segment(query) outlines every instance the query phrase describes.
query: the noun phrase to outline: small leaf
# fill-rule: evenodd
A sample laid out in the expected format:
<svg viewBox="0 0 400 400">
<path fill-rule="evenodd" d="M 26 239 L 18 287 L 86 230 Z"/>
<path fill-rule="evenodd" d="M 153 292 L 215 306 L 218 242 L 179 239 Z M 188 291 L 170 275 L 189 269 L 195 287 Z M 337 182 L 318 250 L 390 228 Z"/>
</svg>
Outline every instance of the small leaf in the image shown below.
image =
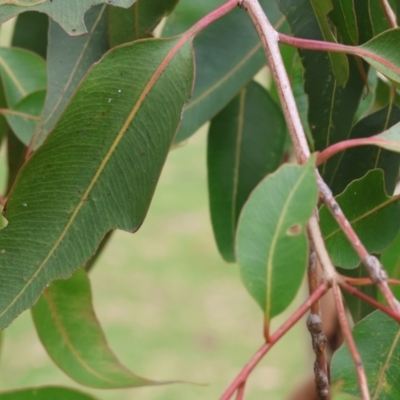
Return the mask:
<svg viewBox="0 0 400 400">
<path fill-rule="evenodd" d="M 214 232 L 219 250 L 226 261 L 231 262 L 235 261 L 234 246 L 234 241 L 239 214 L 245 202 L 254 188 L 267 174 L 272 172 L 278 167 L 282 157 L 286 131 L 286 127 L 283 116 L 279 108 L 271 98 L 266 90 L 256 83 L 252 82 L 241 90 L 240 94 L 219 114 L 212 120 L 208 140 L 208 174 L 210 205 L 210 209 Z"/>
<path fill-rule="evenodd" d="M 152 32 L 164 16 L 165 17 L 171 13 L 177 4 L 179 0 L 136 0 L 133 6 L 126 10 L 116 7 L 109 7 L 108 12 L 108 34 L 110 46 L 114 47 L 121 44 L 131 42 L 139 39 L 152 37 Z"/>
<path fill-rule="evenodd" d="M 306 225 L 316 205 L 318 195 L 314 163 L 314 156 L 306 165 L 302 166 L 285 165 L 276 172 L 263 180 L 252 193 L 240 216 L 237 237 L 237 256 L 243 281 L 248 291 L 256 301 L 264 312 L 265 325 L 268 326 L 271 319 L 283 311 L 291 302 L 300 286 L 307 265 L 308 255 L 308 245 L 306 231 Z"/>
<path fill-rule="evenodd" d="M 35 149 L 39 147 L 53 128 L 72 96 L 77 87 L 91 66 L 100 59 L 108 49 L 106 19 L 106 5 L 102 5 L 91 8 L 87 13 L 85 17 L 85 22 L 89 32 L 87 35 L 76 37 L 71 37 L 55 22 L 50 19 L 49 34 L 49 41 L 47 59 L 48 90 L 44 107 L 40 120 L 35 131 L 33 141 L 30 146 L 30 149 Z"/>
<path fill-rule="evenodd" d="M 43 59 L 34 53 L 26 50 L 14 48 L 0 48 L 0 71 L 4 87 L 5 94 L 8 106 L 12 108 L 25 97 L 31 93 L 46 89 L 46 65 Z"/>
<path fill-rule="evenodd" d="M 39 116 L 43 108 L 46 94 L 46 91 L 42 90 L 43 91 L 34 92 L 28 95 L 14 106 L 13 109 L 6 109 L 0 111 L 6 118 L 9 125 L 12 129 L 14 133 L 19 139 L 24 144 L 27 146 L 30 142 L 39 120 Z"/>
<path fill-rule="evenodd" d="M 357 347 L 362 359 L 366 374 L 370 393 L 372 399 L 398 400 L 400 397 L 400 371 L 398 367 L 400 355 L 400 328 L 398 323 L 385 314 L 379 311 L 375 311 L 356 325 L 353 330 L 353 336 Z M 341 382 L 343 392 L 356 396 L 360 396 L 356 374 L 354 368 L 354 364 L 348 349 L 347 345 L 343 345 L 334 355 L 332 363 L 332 382 Z"/>
<path fill-rule="evenodd" d="M 380 147 L 393 152 L 400 153 L 400 122 L 395 125 L 380 134 L 376 135 L 371 138 L 373 142 L 370 142 Z"/>
<path fill-rule="evenodd" d="M 370 253 L 380 253 L 388 247 L 395 238 L 400 228 L 400 196 L 388 197 L 384 188 L 383 170 L 372 170 L 361 179 L 353 181 L 342 194 L 336 197 L 337 201 L 350 223 L 362 242 Z M 335 265 L 344 268 L 356 268 L 361 261 L 352 246 L 325 205 L 320 209 L 320 224 L 327 248 Z"/>
<path fill-rule="evenodd" d="M 32 309 L 33 319 L 40 339 L 53 361 L 67 374 L 78 383 L 92 387 L 105 389 L 143 386 L 155 383 L 134 374 L 121 364 L 108 346 L 106 339 L 92 307 L 92 298 L 89 280 L 84 270 L 80 270 L 68 280 L 62 280 L 54 282 L 44 291 L 37 303 Z"/>
<path fill-rule="evenodd" d="M 144 220 L 162 168 L 181 118 L 182 109 L 190 94 L 193 80 L 193 66 L 191 38 L 187 35 L 167 40 L 154 39 L 137 42 L 110 50 L 91 70 L 77 90 L 52 133 L 24 166 L 7 201 L 5 216 L 10 223 L 0 233 L 0 328 L 6 327 L 23 310 L 32 306 L 44 288 L 53 280 L 68 278 L 90 258 L 106 233 L 116 228 L 132 232 L 138 230 Z"/>
<path fill-rule="evenodd" d="M 12 0 L 0 0 L 0 24 L 23 12 L 30 11 L 35 11 L 47 14 L 56 22 L 70 35 L 76 36 L 88 33 L 84 21 L 84 14 L 92 7 L 99 4 L 109 3 L 115 6 L 126 8 L 131 6 L 135 0 L 67 0 L 69 1 L 37 0 L 18 1 Z M 23 3 L 25 4 L 22 6 L 18 4 Z"/>
<path fill-rule="evenodd" d="M 95 398 L 91 396 L 78 391 L 66 388 L 60 387 L 40 387 L 36 388 L 24 389 L 0 393 L 0 400 L 95 400 Z"/>
<path fill-rule="evenodd" d="M 395 240 L 387 250 L 382 254 L 381 261 L 390 278 L 400 280 L 400 233 Z M 393 285 L 391 288 L 397 299 L 400 300 L 400 285 Z"/>
<path fill-rule="evenodd" d="M 194 41 L 196 66 L 196 78 L 193 96 L 185 107 L 182 123 L 174 141 L 179 142 L 188 138 L 204 124 L 224 108 L 266 63 L 265 55 L 262 49 L 262 45 L 250 20 L 240 9 L 236 8 L 223 17 L 216 21 L 197 35 Z M 189 28 L 197 20 L 224 2 L 224 0 L 204 0 L 200 1 L 186 0 L 180 0 L 179 4 L 167 20 L 163 33 L 164 37 L 178 34 Z M 275 1 L 267 0 L 261 0 L 260 4 L 266 12 L 272 24 L 276 24 L 282 16 L 277 7 Z"/>
</svg>

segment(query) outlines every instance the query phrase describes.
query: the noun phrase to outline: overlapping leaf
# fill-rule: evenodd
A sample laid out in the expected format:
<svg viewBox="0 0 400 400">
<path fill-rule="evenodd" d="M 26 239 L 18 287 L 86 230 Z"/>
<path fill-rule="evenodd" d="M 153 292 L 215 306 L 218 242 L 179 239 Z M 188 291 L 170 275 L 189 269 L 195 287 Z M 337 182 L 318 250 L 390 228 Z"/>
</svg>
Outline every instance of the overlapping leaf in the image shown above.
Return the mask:
<svg viewBox="0 0 400 400">
<path fill-rule="evenodd" d="M 264 313 L 265 326 L 268 326 L 271 319 L 285 309 L 293 299 L 300 285 L 306 268 L 308 257 L 308 245 L 306 231 L 306 225 L 317 202 L 317 189 L 313 157 L 305 166 L 284 165 L 275 173 L 269 176 L 260 183 L 251 195 L 240 216 L 237 235 L 237 257 L 243 281 L 248 291 L 260 306 Z"/>
<path fill-rule="evenodd" d="M 338 29 L 345 43 L 349 45 L 358 45 L 358 33 L 357 20 L 353 0 L 333 0 L 332 3 L 334 9 L 330 11 L 329 16 L 335 25 Z"/>
<path fill-rule="evenodd" d="M 144 386 L 154 384 L 153 382 L 135 375 L 120 363 L 109 347 L 100 325 L 96 318 L 92 305 L 92 299 L 89 280 L 84 270 L 79 270 L 76 274 L 67 280 L 54 281 L 44 292 L 32 310 L 33 317 L 39 337 L 53 361 L 67 374 L 77 382 L 84 385 L 103 389 Z"/>
<path fill-rule="evenodd" d="M 66 388 L 60 387 L 40 387 L 36 388 L 24 389 L 0 393 L 0 400 L 65 400 L 95 400 L 95 398 L 91 396 L 78 391 Z"/>
<path fill-rule="evenodd" d="M 245 202 L 254 188 L 267 174 L 272 172 L 278 167 L 282 157 L 286 128 L 283 115 L 266 90 L 256 83 L 252 82 L 241 90 L 240 94 L 219 114 L 212 120 L 208 140 L 208 175 L 210 206 L 211 217 L 215 236 L 219 250 L 225 260 L 231 262 L 235 261 L 234 241 L 239 214 Z"/>
<path fill-rule="evenodd" d="M 196 63 L 196 80 L 193 96 L 185 108 L 182 124 L 175 141 L 185 140 L 206 122 L 213 117 L 227 105 L 237 94 L 242 87 L 247 84 L 258 71 L 266 62 L 261 43 L 253 26 L 246 14 L 241 9 L 235 9 L 227 15 L 215 22 L 196 37 L 194 42 Z M 168 19 L 163 36 L 175 35 L 187 29 L 198 19 L 224 2 L 223 0 L 205 0 L 201 1 L 181 0 L 176 9 Z M 281 18 L 281 14 L 277 8 L 275 1 L 267 0 L 261 0 L 260 4 L 266 12 L 271 22 L 275 24 Z"/>
<path fill-rule="evenodd" d="M 35 11 L 49 15 L 55 21 L 70 35 L 81 35 L 87 32 L 84 20 L 84 15 L 87 10 L 96 5 L 107 3 L 116 6 L 126 8 L 133 4 L 135 0 L 69 0 L 67 1 L 61 0 L 0 0 L 0 24 L 16 16 L 21 13 L 28 11 Z"/>
<path fill-rule="evenodd" d="M 379 311 L 375 311 L 355 326 L 353 330 L 353 335 L 357 347 L 362 359 L 368 382 L 371 398 L 376 400 L 380 399 L 391 400 L 396 400 L 400 398 L 400 387 L 398 383 L 400 379 L 400 371 L 398 367 L 400 356 L 400 329 L 398 323 Z M 343 345 L 335 354 L 332 363 L 332 381 L 341 383 L 342 387 L 342 391 L 356 396 L 360 396 L 357 379 L 352 358 L 348 350 L 347 345 Z"/>
<path fill-rule="evenodd" d="M 80 37 L 70 37 L 55 21 L 50 21 L 49 32 L 49 40 L 47 61 L 48 89 L 45 104 L 30 147 L 31 150 L 35 149 L 40 146 L 49 133 L 53 128 L 72 96 L 77 87 L 91 66 L 100 59 L 103 54 L 108 50 L 106 5 L 100 5 L 89 10 L 85 17 L 85 22 L 89 31 L 88 34 Z"/>
<path fill-rule="evenodd" d="M 112 229 L 118 228 L 133 232 L 139 228 L 145 216 L 161 170 L 180 120 L 182 108 L 191 91 L 193 76 L 193 65 L 190 38 L 184 36 L 166 40 L 139 41 L 110 51 L 101 61 L 93 67 L 75 94 L 51 135 L 24 167 L 8 200 L 5 215 L 10 224 L 0 232 L 0 326 L 5 327 L 22 311 L 33 304 L 47 284 L 56 279 L 67 278 L 88 260 L 105 234 Z"/>
<path fill-rule="evenodd" d="M 383 170 L 372 170 L 363 178 L 352 182 L 343 193 L 336 198 L 348 220 L 369 252 L 374 253 L 380 253 L 388 247 L 398 234 L 400 227 L 400 196 L 389 197 L 384 190 Z M 331 213 L 323 206 L 320 211 L 320 224 L 327 248 L 335 265 L 345 268 L 356 268 L 361 261 Z"/>
<path fill-rule="evenodd" d="M 133 6 L 126 10 L 116 7 L 109 7 L 108 12 L 108 30 L 109 42 L 111 47 L 143 38 L 147 38 L 152 36 L 152 32 L 162 18 L 170 14 L 178 2 L 178 0 L 136 0 Z"/>
</svg>

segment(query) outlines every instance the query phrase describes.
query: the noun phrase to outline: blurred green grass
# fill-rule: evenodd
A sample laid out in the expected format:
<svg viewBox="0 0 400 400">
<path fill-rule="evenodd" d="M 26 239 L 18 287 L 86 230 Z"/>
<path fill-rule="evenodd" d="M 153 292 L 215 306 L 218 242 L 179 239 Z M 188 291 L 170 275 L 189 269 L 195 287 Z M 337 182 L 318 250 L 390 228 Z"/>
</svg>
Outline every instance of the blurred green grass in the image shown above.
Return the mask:
<svg viewBox="0 0 400 400">
<path fill-rule="evenodd" d="M 104 400 L 184 400 L 217 399 L 246 362 L 262 343 L 262 315 L 254 301 L 250 298 L 241 284 L 237 266 L 224 263 L 218 253 L 214 241 L 208 211 L 206 172 L 206 138 L 204 130 L 181 148 L 173 150 L 169 156 L 148 215 L 142 228 L 135 234 L 116 232 L 92 272 L 91 277 L 95 309 L 111 346 L 122 362 L 139 375 L 154 379 L 167 380 L 175 379 L 209 384 L 205 387 L 183 384 L 146 388 L 102 391 L 85 388 L 76 384 L 59 370 L 48 357 L 37 338 L 29 312 L 22 314 L 5 332 L 0 364 L 0 390 L 6 390 L 19 387 L 58 384 L 77 387 Z M 282 400 L 313 370 L 310 341 L 303 319 L 269 354 L 253 374 L 247 387 L 246 400 Z M 302 291 L 286 313 L 275 320 L 272 327 L 279 326 L 306 296 Z"/>
</svg>

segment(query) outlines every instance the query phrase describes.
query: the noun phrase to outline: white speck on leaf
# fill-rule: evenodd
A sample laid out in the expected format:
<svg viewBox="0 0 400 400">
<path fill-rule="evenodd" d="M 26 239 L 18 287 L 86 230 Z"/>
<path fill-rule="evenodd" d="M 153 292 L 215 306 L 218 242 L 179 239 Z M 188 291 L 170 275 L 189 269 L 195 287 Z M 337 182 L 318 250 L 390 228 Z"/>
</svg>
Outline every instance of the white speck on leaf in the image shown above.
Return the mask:
<svg viewBox="0 0 400 400">
<path fill-rule="evenodd" d="M 109 104 L 112 100 L 112 98 L 109 98 L 108 101 Z"/>
<path fill-rule="evenodd" d="M 23 208 L 24 207 L 27 207 L 27 203 L 22 203 Z"/>
</svg>

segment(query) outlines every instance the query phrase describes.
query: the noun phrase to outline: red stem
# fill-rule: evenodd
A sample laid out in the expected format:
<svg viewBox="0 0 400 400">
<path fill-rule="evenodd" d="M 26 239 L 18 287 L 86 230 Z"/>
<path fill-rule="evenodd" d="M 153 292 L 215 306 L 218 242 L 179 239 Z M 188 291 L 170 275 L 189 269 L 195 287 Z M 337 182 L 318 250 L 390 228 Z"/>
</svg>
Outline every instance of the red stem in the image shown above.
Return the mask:
<svg viewBox="0 0 400 400">
<path fill-rule="evenodd" d="M 244 398 L 245 389 L 246 381 L 242 383 L 239 387 L 237 393 L 236 400 L 243 400 Z"/>
<path fill-rule="evenodd" d="M 350 294 L 361 299 L 362 300 L 370 304 L 374 307 L 380 310 L 398 322 L 400 322 L 400 316 L 389 308 L 383 305 L 374 299 L 370 297 L 364 293 L 360 291 L 343 280 L 339 282 L 339 283 L 342 288 L 343 289 Z"/>
<path fill-rule="evenodd" d="M 262 346 L 254 355 L 231 384 L 219 400 L 229 400 L 238 389 L 247 379 L 249 375 L 266 354 L 279 339 L 294 326 L 311 307 L 318 300 L 329 290 L 327 283 L 322 283 L 314 292 L 299 308 L 274 334 L 270 336 L 270 341 Z"/>
<path fill-rule="evenodd" d="M 354 278 L 341 275 L 341 278 L 351 285 L 358 286 L 371 285 L 375 284 L 374 283 L 371 278 Z M 390 278 L 386 281 L 390 284 L 395 285 L 400 285 L 400 280 Z"/>
</svg>

